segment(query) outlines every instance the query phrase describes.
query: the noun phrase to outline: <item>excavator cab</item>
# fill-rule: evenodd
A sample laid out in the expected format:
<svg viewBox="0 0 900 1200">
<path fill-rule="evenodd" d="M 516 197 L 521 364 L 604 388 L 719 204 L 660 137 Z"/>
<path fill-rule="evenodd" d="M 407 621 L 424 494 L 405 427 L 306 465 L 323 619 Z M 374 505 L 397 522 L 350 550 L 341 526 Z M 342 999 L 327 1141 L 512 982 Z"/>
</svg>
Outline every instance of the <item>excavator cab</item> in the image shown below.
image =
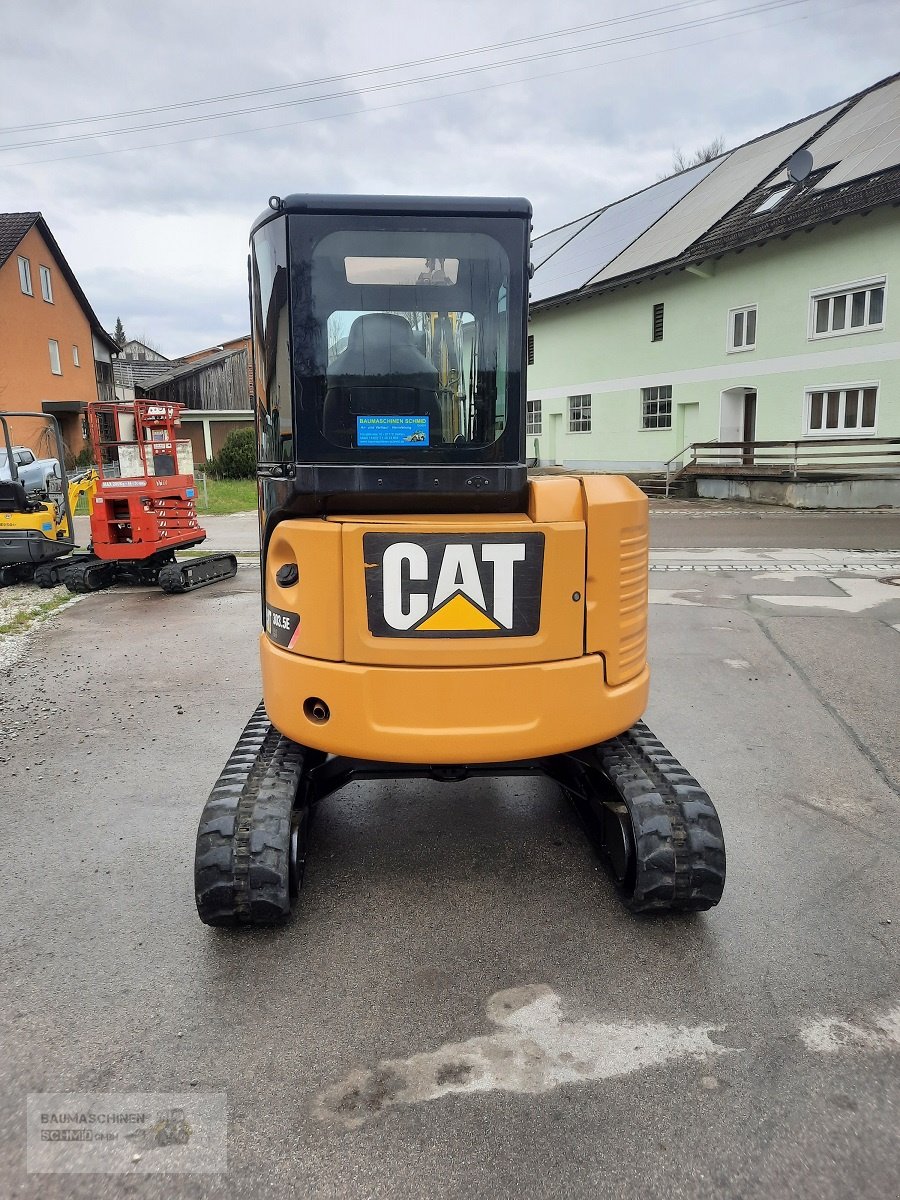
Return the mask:
<svg viewBox="0 0 900 1200">
<path fill-rule="evenodd" d="M 531 206 L 523 199 L 296 196 L 273 198 L 251 232 L 250 281 L 258 442 L 262 612 L 260 645 L 263 697 L 208 799 L 198 833 L 194 876 L 200 919 L 212 925 L 267 924 L 285 919 L 300 888 L 310 822 L 317 803 L 353 779 L 429 778 L 449 782 L 494 775 L 544 774 L 559 783 L 580 813 L 632 910 L 709 909 L 723 894 L 725 859 L 720 823 L 708 795 L 639 721 L 647 702 L 648 510 L 646 497 L 626 478 L 596 475 L 527 476 L 524 457 L 525 372 Z"/>
<path fill-rule="evenodd" d="M 525 503 L 523 366 L 527 309 L 527 268 L 531 210 L 527 200 L 444 200 L 297 196 L 275 201 L 256 223 L 251 238 L 250 279 L 261 479 L 280 481 L 265 493 L 267 521 L 285 506 L 296 513 L 412 510 L 434 512 L 511 511 Z"/>
</svg>

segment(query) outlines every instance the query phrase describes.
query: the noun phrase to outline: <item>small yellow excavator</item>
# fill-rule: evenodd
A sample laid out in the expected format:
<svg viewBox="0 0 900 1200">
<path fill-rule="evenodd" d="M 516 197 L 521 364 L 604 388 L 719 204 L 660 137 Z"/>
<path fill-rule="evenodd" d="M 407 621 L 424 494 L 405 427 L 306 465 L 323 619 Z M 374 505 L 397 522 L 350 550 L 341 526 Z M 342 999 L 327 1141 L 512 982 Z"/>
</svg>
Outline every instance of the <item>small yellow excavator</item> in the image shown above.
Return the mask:
<svg viewBox="0 0 900 1200">
<path fill-rule="evenodd" d="M 85 496 L 90 512 L 98 482 L 97 470 L 89 469 L 71 477 L 67 476 L 64 463 L 64 446 L 56 417 L 41 413 L 0 412 L 0 462 L 4 467 L 0 485 L 0 586 L 33 580 L 42 587 L 54 587 L 59 581 L 59 564 L 75 547 L 73 514 L 80 498 Z M 16 446 L 12 433 L 19 421 L 42 425 L 42 440 L 50 439 L 56 457 L 47 461 L 52 469 L 40 473 L 39 486 L 28 488 L 22 477 L 20 448 Z"/>
<path fill-rule="evenodd" d="M 310 820 L 316 803 L 354 779 L 428 778 L 451 783 L 484 776 L 545 774 L 557 782 L 576 806 L 633 911 L 706 910 L 720 901 L 726 874 L 721 824 L 708 794 L 639 720 L 647 703 L 648 505 L 645 497 L 627 478 L 599 475 L 527 477 L 525 461 L 525 387 L 531 206 L 525 199 L 274 196 L 251 232 L 250 281 L 257 414 L 262 588 L 261 664 L 264 695 L 216 784 L 201 817 L 194 864 L 199 917 L 210 925 L 270 924 L 286 919 L 301 885 Z"/>
</svg>

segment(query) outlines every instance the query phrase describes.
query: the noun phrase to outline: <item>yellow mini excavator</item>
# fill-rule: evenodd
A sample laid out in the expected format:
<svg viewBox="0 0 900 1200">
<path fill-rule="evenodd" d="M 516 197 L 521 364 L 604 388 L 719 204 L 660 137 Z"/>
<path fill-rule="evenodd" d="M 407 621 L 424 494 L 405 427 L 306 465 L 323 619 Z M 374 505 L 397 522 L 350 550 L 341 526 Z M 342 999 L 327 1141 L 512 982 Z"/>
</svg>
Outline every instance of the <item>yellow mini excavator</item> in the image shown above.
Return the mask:
<svg viewBox="0 0 900 1200">
<path fill-rule="evenodd" d="M 97 487 L 98 477 L 95 469 L 89 469 L 71 477 L 67 476 L 64 463 L 64 446 L 56 417 L 41 413 L 0 412 L 0 466 L 3 470 L 0 480 L 0 586 L 31 581 L 48 588 L 59 582 L 60 563 L 75 547 L 73 513 L 80 498 L 85 496 L 90 510 Z M 41 473 L 39 486 L 29 489 L 21 477 L 22 469 L 17 460 L 22 457 L 12 435 L 18 425 L 24 424 L 41 427 L 41 439 L 51 443 L 56 458 L 45 460 L 53 469 Z"/>
<path fill-rule="evenodd" d="M 251 233 L 250 280 L 257 415 L 262 589 L 261 662 L 264 694 L 212 792 L 201 817 L 194 865 L 199 917 L 210 925 L 270 924 L 288 916 L 302 880 L 310 817 L 316 803 L 351 780 L 408 777 L 452 782 L 484 776 L 543 773 L 557 782 L 576 805 L 632 911 L 707 909 L 720 901 L 726 859 L 720 823 L 709 796 L 641 722 L 650 686 L 647 659 L 648 501 L 628 479 L 603 475 L 527 477 L 525 463 L 525 366 L 531 206 L 523 199 L 294 196 L 272 198 Z"/>
</svg>

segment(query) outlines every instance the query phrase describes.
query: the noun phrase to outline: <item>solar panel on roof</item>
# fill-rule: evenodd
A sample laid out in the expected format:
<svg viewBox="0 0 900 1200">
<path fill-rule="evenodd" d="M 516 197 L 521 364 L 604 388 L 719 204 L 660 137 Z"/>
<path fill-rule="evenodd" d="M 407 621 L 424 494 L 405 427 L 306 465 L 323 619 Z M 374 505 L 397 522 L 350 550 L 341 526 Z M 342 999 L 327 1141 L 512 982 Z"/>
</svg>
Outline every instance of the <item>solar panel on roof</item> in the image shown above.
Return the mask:
<svg viewBox="0 0 900 1200">
<path fill-rule="evenodd" d="M 815 184 L 815 188 L 821 191 L 900 164 L 900 79 L 864 96 L 842 117 L 809 146 L 816 167 L 833 162 L 837 165 Z"/>
<path fill-rule="evenodd" d="M 533 241 L 531 259 L 536 269 L 591 221 L 598 213 L 594 212 L 540 236 Z"/>
<path fill-rule="evenodd" d="M 674 176 L 605 209 L 537 270 L 531 284 L 531 300 L 535 302 L 575 290 L 583 285 L 610 262 L 684 196 L 716 166 L 716 162 L 703 164 Z"/>
<path fill-rule="evenodd" d="M 676 258 L 706 233 L 813 134 L 823 126 L 840 109 L 836 107 L 740 147 L 715 162 L 716 169 L 703 179 L 683 202 L 675 206 L 591 282 L 598 282 Z"/>
</svg>

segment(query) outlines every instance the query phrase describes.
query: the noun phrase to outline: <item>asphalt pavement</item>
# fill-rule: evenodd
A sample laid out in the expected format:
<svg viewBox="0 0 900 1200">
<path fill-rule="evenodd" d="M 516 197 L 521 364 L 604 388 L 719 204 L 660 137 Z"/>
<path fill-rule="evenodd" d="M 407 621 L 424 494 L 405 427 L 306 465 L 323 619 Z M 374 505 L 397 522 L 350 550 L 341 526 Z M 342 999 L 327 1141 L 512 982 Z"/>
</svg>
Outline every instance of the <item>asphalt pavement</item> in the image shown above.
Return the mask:
<svg viewBox="0 0 900 1200">
<path fill-rule="evenodd" d="M 184 596 L 127 588 L 85 597 L 39 629 L 2 682 L 0 752 L 8 851 L 2 879 L 0 1194 L 28 1198 L 183 1197 L 555 1197 L 879 1200 L 897 1195 L 900 1091 L 900 982 L 897 956 L 900 771 L 896 718 L 900 667 L 900 587 L 900 517 L 889 514 L 875 541 L 866 536 L 878 514 L 848 517 L 655 513 L 649 725 L 709 790 L 721 814 L 730 859 L 723 903 L 705 915 L 640 918 L 627 914 L 559 790 L 542 781 L 354 784 L 321 805 L 299 909 L 285 929 L 236 933 L 201 926 L 192 903 L 193 844 L 199 809 L 260 695 L 257 662 L 258 576 L 250 553 L 234 581 Z M 152 1151 L 119 1175 L 27 1172 L 25 1111 L 28 1093 L 170 1093 L 227 1100 L 227 1172 L 148 1175 Z M 796 519 L 788 546 L 776 530 Z M 227 535 L 210 520 L 210 542 Z"/>
</svg>

